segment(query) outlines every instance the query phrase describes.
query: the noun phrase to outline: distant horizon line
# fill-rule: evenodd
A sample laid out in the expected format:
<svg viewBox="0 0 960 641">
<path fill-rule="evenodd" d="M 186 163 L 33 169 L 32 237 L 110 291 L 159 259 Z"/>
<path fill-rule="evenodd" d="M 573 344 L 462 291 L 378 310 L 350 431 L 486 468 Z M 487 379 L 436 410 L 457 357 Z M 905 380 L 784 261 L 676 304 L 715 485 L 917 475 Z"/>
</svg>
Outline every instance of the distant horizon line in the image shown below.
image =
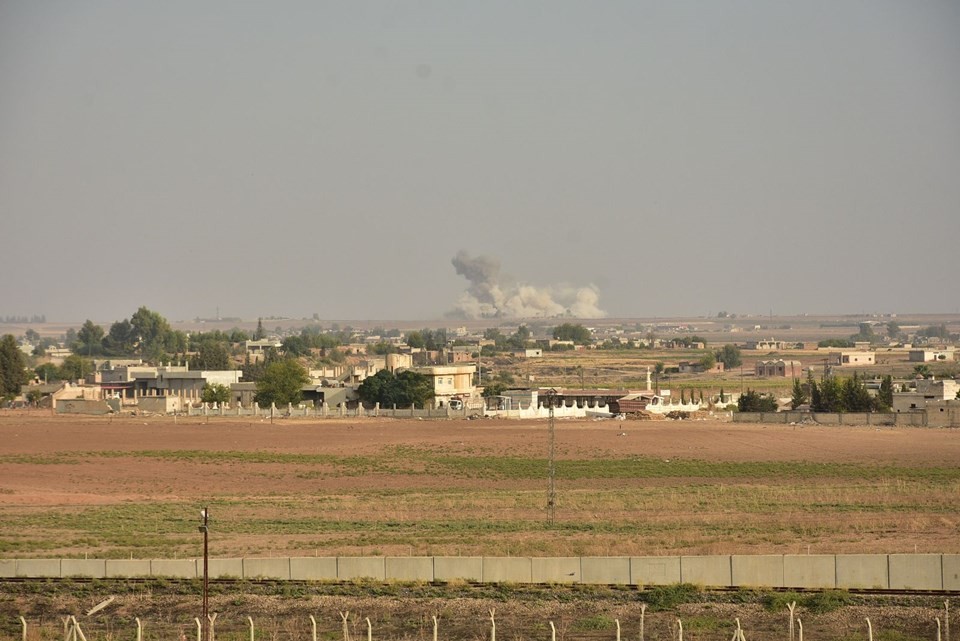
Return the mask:
<svg viewBox="0 0 960 641">
<path fill-rule="evenodd" d="M 349 325 L 353 323 L 364 324 L 414 323 L 431 324 L 443 323 L 450 327 L 459 323 L 468 324 L 499 322 L 517 322 L 528 323 L 571 322 L 613 324 L 627 322 L 703 321 L 720 322 L 732 322 L 748 320 L 795 319 L 877 319 L 942 318 L 960 321 L 960 311 L 950 312 L 919 311 L 915 312 L 852 312 L 773 314 L 769 313 L 732 313 L 728 316 L 671 314 L 663 315 L 587 317 L 559 316 L 512 317 L 508 316 L 496 316 L 466 319 L 457 318 L 323 318 L 284 316 L 260 316 L 248 318 L 237 317 L 174 319 L 164 316 L 172 324 L 227 324 L 232 323 L 247 324 L 260 322 L 307 323 Z M 124 319 L 106 320 L 95 320 L 87 318 L 80 320 L 56 320 L 46 319 L 42 322 L 29 321 L 7 321 L 3 319 L 16 315 L 0 316 L 0 325 L 81 325 L 89 319 L 99 325 L 109 325 Z M 45 315 L 35 313 L 32 317 Z"/>
</svg>

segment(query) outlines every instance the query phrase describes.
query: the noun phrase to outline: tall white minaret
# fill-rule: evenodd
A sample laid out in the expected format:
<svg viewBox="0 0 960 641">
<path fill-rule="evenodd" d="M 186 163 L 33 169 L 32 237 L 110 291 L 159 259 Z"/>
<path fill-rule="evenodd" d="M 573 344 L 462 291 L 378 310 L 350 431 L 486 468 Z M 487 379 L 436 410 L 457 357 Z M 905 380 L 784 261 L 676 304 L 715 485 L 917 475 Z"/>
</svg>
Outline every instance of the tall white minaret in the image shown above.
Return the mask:
<svg viewBox="0 0 960 641">
<path fill-rule="evenodd" d="M 646 388 L 647 392 L 652 391 L 651 372 L 650 368 L 651 367 L 647 366 L 646 371 Z"/>
</svg>

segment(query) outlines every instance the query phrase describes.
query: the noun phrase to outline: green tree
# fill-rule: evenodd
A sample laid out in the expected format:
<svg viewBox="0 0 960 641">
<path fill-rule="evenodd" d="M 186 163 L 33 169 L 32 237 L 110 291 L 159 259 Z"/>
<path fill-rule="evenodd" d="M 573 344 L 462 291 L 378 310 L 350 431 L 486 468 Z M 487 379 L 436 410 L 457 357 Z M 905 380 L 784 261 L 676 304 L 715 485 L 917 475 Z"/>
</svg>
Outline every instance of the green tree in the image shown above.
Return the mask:
<svg viewBox="0 0 960 641">
<path fill-rule="evenodd" d="M 592 339 L 590 331 L 581 324 L 564 323 L 554 328 L 552 335 L 554 339 L 559 340 L 571 341 L 576 344 L 585 345 L 590 343 Z"/>
<path fill-rule="evenodd" d="M 60 368 L 52 363 L 44 363 L 36 367 L 34 371 L 38 379 L 47 383 L 61 380 L 61 372 Z"/>
<path fill-rule="evenodd" d="M 829 412 L 843 412 L 847 410 L 844 401 L 843 388 L 839 379 L 833 376 L 829 376 L 824 378 L 818 386 L 819 391 L 820 407 L 814 409 L 814 411 Z"/>
<path fill-rule="evenodd" d="M 875 334 L 871 323 L 864 322 L 859 324 L 859 332 L 856 334 L 851 336 L 850 340 L 855 342 L 862 341 L 874 342 L 877 338 L 876 334 Z"/>
<path fill-rule="evenodd" d="M 31 405 L 37 407 L 39 403 L 43 397 L 43 393 L 38 389 L 29 389 L 26 394 L 26 401 Z"/>
<path fill-rule="evenodd" d="M 255 331 L 253 335 L 253 340 L 258 341 L 262 340 L 266 337 L 266 333 L 263 326 L 262 322 L 262 318 L 258 318 L 258 323 Z"/>
<path fill-rule="evenodd" d="M 794 378 L 792 387 L 791 408 L 795 410 L 802 405 L 806 403 L 808 399 L 806 391 L 801 383 L 799 378 Z"/>
<path fill-rule="evenodd" d="M 778 410 L 776 401 L 773 397 L 761 394 L 755 391 L 748 389 L 738 400 L 738 410 L 742 412 L 774 412 Z"/>
<path fill-rule="evenodd" d="M 130 318 L 130 324 L 133 330 L 133 334 L 137 340 L 137 352 L 147 360 L 159 362 L 165 355 L 170 337 L 171 329 L 167 320 L 157 312 L 151 310 L 142 305 Z"/>
<path fill-rule="evenodd" d="M 413 405 L 423 407 L 434 395 L 432 380 L 427 376 L 408 369 L 396 375 L 388 370 L 381 370 L 374 375 L 363 380 L 357 390 L 361 400 L 370 404 L 379 403 L 383 407 L 405 407 Z"/>
<path fill-rule="evenodd" d="M 714 352 L 707 352 L 699 361 L 699 365 L 705 370 L 711 370 L 716 364 L 716 358 Z"/>
<path fill-rule="evenodd" d="M 892 320 L 886 323 L 886 332 L 890 338 L 896 338 L 900 336 L 901 332 L 901 328 L 899 324 L 895 321 Z"/>
<path fill-rule="evenodd" d="M 285 337 L 281 344 L 282 351 L 288 356 L 293 356 L 295 357 L 309 355 L 310 346 L 308 341 L 301 335 L 295 335 L 286 337 Z"/>
<path fill-rule="evenodd" d="M 482 395 L 484 397 L 500 396 L 505 392 L 508 386 L 505 382 L 498 380 L 488 381 L 484 388 Z"/>
<path fill-rule="evenodd" d="M 887 412 L 891 411 L 893 404 L 893 384 L 891 375 L 885 375 L 882 379 L 879 391 L 875 401 L 875 410 L 882 412 Z"/>
<path fill-rule="evenodd" d="M 208 339 L 200 344 L 197 354 L 193 355 L 190 360 L 190 368 L 196 370 L 219 371 L 235 369 L 232 365 L 228 351 L 225 344 L 211 339 Z"/>
<path fill-rule="evenodd" d="M 88 318 L 77 332 L 77 343 L 73 348 L 76 353 L 88 356 L 103 354 L 103 340 L 105 336 L 103 327 L 94 323 Z"/>
<path fill-rule="evenodd" d="M 37 344 L 40 340 L 40 336 L 38 332 L 32 328 L 28 328 L 25 332 L 24 336 L 27 342 L 31 344 Z"/>
<path fill-rule="evenodd" d="M 72 354 L 64 359 L 63 363 L 60 367 L 60 378 L 64 380 L 76 380 L 81 379 L 95 370 L 94 362 L 77 354 Z"/>
<path fill-rule="evenodd" d="M 853 376 L 842 381 L 842 394 L 845 411 L 854 412 L 865 412 L 872 411 L 874 404 L 873 398 L 862 381 L 856 371 Z"/>
<path fill-rule="evenodd" d="M 818 342 L 818 347 L 825 348 L 850 348 L 854 347 L 853 341 L 844 339 L 826 339 Z"/>
<path fill-rule="evenodd" d="M 257 383 L 257 391 L 255 395 L 255 401 L 262 407 L 268 407 L 273 403 L 280 407 L 288 404 L 299 404 L 302 398 L 302 387 L 308 383 L 310 379 L 306 370 L 299 362 L 293 359 L 285 359 L 269 363 Z"/>
<path fill-rule="evenodd" d="M 426 343 L 422 333 L 419 331 L 416 330 L 409 332 L 406 338 L 406 342 L 409 347 L 416 349 L 421 349 L 425 347 Z"/>
<path fill-rule="evenodd" d="M 742 363 L 741 352 L 739 348 L 732 344 L 727 344 L 715 352 L 715 358 L 724 364 L 725 370 L 730 370 L 740 366 Z"/>
<path fill-rule="evenodd" d="M 0 397 L 12 397 L 20 394 L 21 386 L 29 382 L 29 374 L 27 370 L 24 355 L 20 350 L 15 337 L 8 333 L 0 339 Z"/>
<path fill-rule="evenodd" d="M 121 356 L 130 355 L 134 353 L 136 341 L 134 330 L 129 320 L 125 319 L 124 320 L 115 322 L 112 324 L 106 337 L 102 341 L 106 354 L 113 356 Z"/>
<path fill-rule="evenodd" d="M 229 387 L 225 385 L 216 383 L 205 384 L 201 394 L 201 400 L 205 403 L 216 403 L 220 405 L 227 403 L 231 400 L 231 391 Z"/>
<path fill-rule="evenodd" d="M 946 339 L 950 336 L 945 324 L 941 324 L 939 325 L 932 325 L 922 329 L 917 332 L 917 336 L 928 337 Z"/>
<path fill-rule="evenodd" d="M 400 349 L 395 345 L 385 341 L 382 341 L 368 345 L 367 346 L 366 350 L 368 354 L 383 355 L 397 353 Z"/>
</svg>

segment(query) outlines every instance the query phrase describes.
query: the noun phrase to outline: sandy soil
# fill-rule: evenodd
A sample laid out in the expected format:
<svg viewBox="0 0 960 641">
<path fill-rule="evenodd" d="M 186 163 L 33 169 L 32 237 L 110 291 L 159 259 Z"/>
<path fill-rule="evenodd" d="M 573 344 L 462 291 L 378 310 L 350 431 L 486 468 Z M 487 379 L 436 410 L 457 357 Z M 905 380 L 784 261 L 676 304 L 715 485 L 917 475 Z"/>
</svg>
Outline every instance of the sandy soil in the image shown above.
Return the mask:
<svg viewBox="0 0 960 641">
<path fill-rule="evenodd" d="M 0 412 L 0 515 L 20 525 L 0 538 L 14 539 L 0 556 L 64 554 L 163 554 L 165 543 L 139 551 L 135 543 L 106 540 L 110 527 L 88 520 L 71 524 L 55 516 L 95 508 L 144 506 L 150 518 L 163 520 L 162 506 L 213 500 L 229 506 L 233 533 L 222 533 L 221 549 L 234 554 L 296 554 L 326 546 L 329 553 L 412 552 L 417 522 L 457 508 L 456 519 L 518 520 L 533 525 L 501 537 L 496 552 L 533 553 L 539 549 L 565 554 L 594 554 L 614 551 L 665 553 L 796 552 L 813 543 L 815 550 L 834 552 L 953 551 L 959 516 L 946 506 L 955 491 L 941 481 L 934 489 L 892 480 L 880 488 L 855 480 L 824 479 L 824 510 L 806 510 L 806 502 L 819 500 L 816 478 L 797 488 L 774 473 L 765 478 L 728 479 L 721 499 L 709 478 L 591 478 L 561 483 L 563 519 L 600 524 L 609 519 L 622 524 L 657 525 L 626 542 L 614 530 L 603 534 L 584 530 L 557 542 L 535 524 L 543 519 L 543 479 L 452 476 L 414 468 L 398 473 L 376 471 L 339 475 L 334 467 L 312 460 L 309 464 L 238 458 L 211 464 L 188 455 L 198 451 L 260 452 L 336 456 L 397 457 L 405 448 L 456 456 L 511 456 L 544 459 L 548 450 L 547 421 L 354 419 L 245 421 L 223 418 L 116 417 L 98 418 L 53 417 L 46 413 Z M 600 460 L 636 457 L 715 462 L 806 462 L 892 465 L 904 468 L 955 468 L 960 458 L 960 430 L 734 424 L 715 420 L 666 421 L 558 420 L 556 426 L 557 459 Z M 393 519 L 408 531 L 353 541 L 341 530 L 319 535 L 302 524 L 281 538 L 264 531 L 243 532 L 238 523 L 255 518 L 269 531 L 269 520 L 281 517 L 283 505 L 296 505 L 299 512 L 334 509 L 371 524 Z M 455 532 L 437 536 L 421 553 L 484 552 L 491 542 L 476 534 L 463 543 Z M 797 507 L 784 513 L 775 505 L 783 499 Z M 42 547 L 30 547 L 29 540 L 43 539 Z M 123 455 L 151 451 L 151 456 Z M 746 530 L 737 524 L 752 521 Z"/>
</svg>

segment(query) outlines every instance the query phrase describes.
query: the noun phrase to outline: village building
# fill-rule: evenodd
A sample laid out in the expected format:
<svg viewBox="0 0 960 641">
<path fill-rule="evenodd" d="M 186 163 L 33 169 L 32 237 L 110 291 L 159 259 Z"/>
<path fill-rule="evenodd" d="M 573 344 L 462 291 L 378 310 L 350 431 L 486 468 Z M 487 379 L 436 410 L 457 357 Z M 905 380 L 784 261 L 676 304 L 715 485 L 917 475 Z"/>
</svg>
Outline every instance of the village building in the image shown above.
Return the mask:
<svg viewBox="0 0 960 641">
<path fill-rule="evenodd" d="M 916 379 L 914 388 L 906 391 L 893 394 L 893 411 L 898 412 L 906 412 L 927 409 L 934 404 L 941 404 L 946 401 L 955 401 L 960 390 L 960 382 L 952 379 Z"/>
<path fill-rule="evenodd" d="M 475 394 L 474 377 L 477 371 L 475 365 L 447 365 L 442 366 L 417 367 L 410 370 L 431 378 L 434 394 L 433 403 L 434 408 L 446 407 L 453 398 L 465 403 Z"/>
<path fill-rule="evenodd" d="M 854 350 L 856 351 L 842 351 L 830 352 L 828 355 L 828 364 L 832 366 L 844 367 L 853 366 L 862 366 L 875 365 L 876 361 L 876 357 L 875 352 Z"/>
<path fill-rule="evenodd" d="M 802 373 L 802 366 L 801 361 L 777 359 L 775 360 L 763 360 L 755 362 L 755 375 L 758 377 L 788 377 L 799 378 Z"/>
<path fill-rule="evenodd" d="M 955 360 L 955 347 L 946 347 L 939 349 L 911 349 L 908 353 L 908 358 L 909 362 L 920 362 L 951 361 Z"/>
</svg>

